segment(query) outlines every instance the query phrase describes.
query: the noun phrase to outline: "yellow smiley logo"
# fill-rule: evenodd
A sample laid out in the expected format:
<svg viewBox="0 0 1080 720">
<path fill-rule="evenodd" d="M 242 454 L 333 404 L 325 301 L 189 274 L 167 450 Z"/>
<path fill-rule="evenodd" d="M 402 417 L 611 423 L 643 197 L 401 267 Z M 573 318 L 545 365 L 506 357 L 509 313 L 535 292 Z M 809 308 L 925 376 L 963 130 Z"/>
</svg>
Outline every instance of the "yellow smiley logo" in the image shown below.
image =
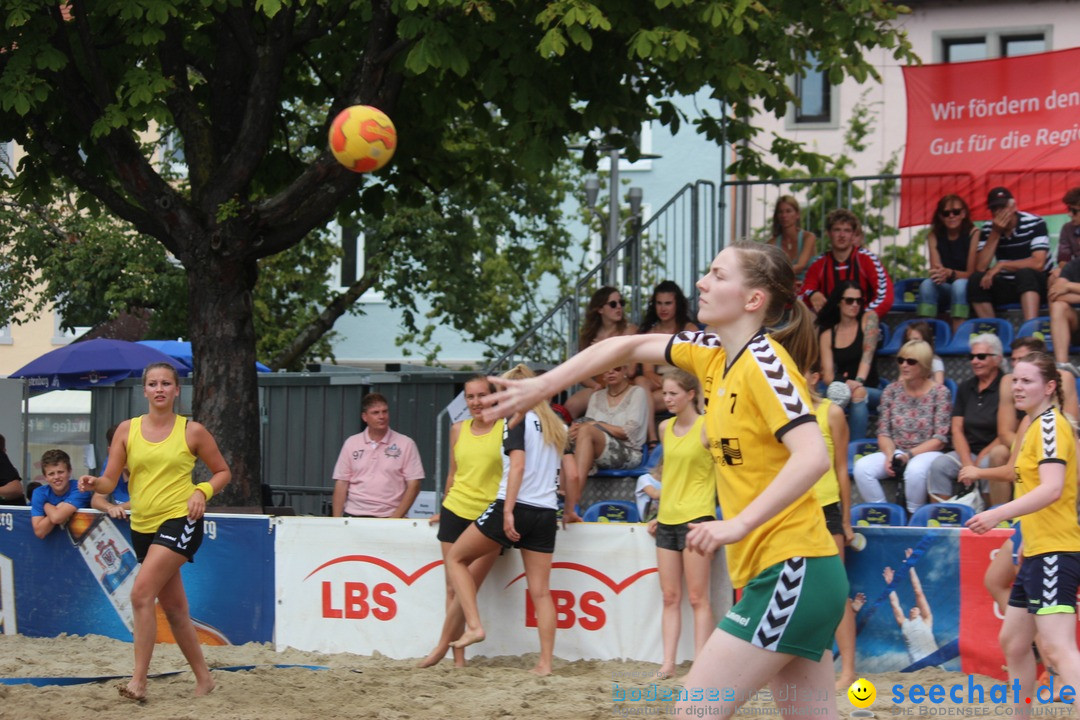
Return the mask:
<svg viewBox="0 0 1080 720">
<path fill-rule="evenodd" d="M 876 698 L 876 688 L 872 683 L 864 678 L 860 678 L 850 686 L 847 693 L 850 702 L 857 708 L 866 708 L 873 704 Z"/>
</svg>

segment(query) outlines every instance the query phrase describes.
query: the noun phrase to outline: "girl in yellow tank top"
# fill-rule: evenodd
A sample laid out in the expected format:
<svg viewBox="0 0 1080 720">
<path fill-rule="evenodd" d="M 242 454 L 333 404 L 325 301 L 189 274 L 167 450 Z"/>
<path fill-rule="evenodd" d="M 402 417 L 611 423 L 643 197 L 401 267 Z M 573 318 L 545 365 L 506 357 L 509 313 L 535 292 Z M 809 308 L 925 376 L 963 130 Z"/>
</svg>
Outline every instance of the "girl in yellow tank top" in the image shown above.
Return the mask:
<svg viewBox="0 0 1080 720">
<path fill-rule="evenodd" d="M 505 420 L 485 421 L 481 416 L 481 399 L 495 391 L 486 377 L 478 374 L 465 382 L 464 398 L 473 417 L 454 424 L 450 432 L 450 461 L 441 512 L 429 520 L 430 524 L 437 524 L 444 566 L 448 552 L 461 533 L 495 501 L 503 471 L 501 450 Z M 464 618 L 448 577 L 446 583 L 446 616 L 438 643 L 428 656 L 419 663 L 417 667 L 428 667 L 436 664 L 445 657 L 452 640 L 459 638 L 464 630 Z M 499 555 L 498 549 L 471 562 L 469 569 L 478 589 Z M 465 666 L 465 648 L 453 648 L 455 666 Z"/>
<path fill-rule="evenodd" d="M 713 521 L 717 502 L 715 472 L 704 430 L 704 416 L 698 413 L 699 384 L 693 376 L 676 368 L 666 375 L 662 384 L 662 395 L 665 406 L 675 416 L 662 422 L 658 431 L 662 441 L 664 463 L 658 517 L 649 527 L 656 537 L 658 573 L 663 596 L 662 625 L 663 662 L 657 675 L 667 678 L 674 674 L 678 642 L 681 631 L 681 602 L 684 575 L 694 619 L 695 654 L 699 652 L 713 630 L 714 622 L 709 597 L 710 569 L 713 553 L 699 554 L 687 549 L 686 542 L 690 522 Z"/>
<path fill-rule="evenodd" d="M 1036 665 L 1031 644 L 1038 633 L 1040 649 L 1048 655 L 1059 672 L 1063 685 L 1077 686 L 1080 681 L 1080 653 L 1076 641 L 1076 600 L 1080 576 L 1080 527 L 1077 523 L 1077 454 L 1075 430 L 1059 409 L 1063 401 L 1059 374 L 1052 356 L 1034 351 L 1015 363 L 1013 374 L 1013 404 L 1032 420 L 1023 435 L 1015 464 L 1016 498 L 971 517 L 966 526 L 981 535 L 1005 520 L 1019 517 L 1023 533 L 1024 559 L 1011 590 L 999 638 L 1011 676 L 1020 682 L 1020 697 L 1033 697 Z M 1017 715 L 1031 707 L 1019 702 L 1015 709 Z"/>
<path fill-rule="evenodd" d="M 796 295 L 796 280 L 787 257 L 774 245 L 738 241 L 722 249 L 698 283 L 698 318 L 711 332 L 612 337 L 587 348 L 536 379 L 496 382 L 505 389 L 485 399 L 485 417 L 504 417 L 523 412 L 577 382 L 612 367 L 633 363 L 668 363 L 692 373 L 701 382 L 706 409 L 706 430 L 722 494 L 723 519 L 692 524 L 686 540 L 689 548 L 702 554 L 724 548 L 733 582 L 744 594 L 708 639 L 681 685 L 690 688 L 729 688 L 719 702 L 692 694 L 676 704 L 675 713 L 732 715 L 755 691 L 773 681 L 814 688 L 832 688 L 835 681 L 831 648 L 834 631 L 843 614 L 848 592 L 847 578 L 811 488 L 830 465 L 825 446 L 809 404 L 803 373 L 816 355 L 817 337 L 809 310 Z M 801 694 L 783 705 L 784 714 L 837 716 L 835 695 L 827 692 Z M 829 219 L 839 230 L 858 230 L 857 220 L 847 211 L 836 210 Z"/>
<path fill-rule="evenodd" d="M 202 536 L 202 520 L 208 500 L 228 484 L 232 475 L 212 435 L 200 423 L 190 422 L 174 412 L 174 405 L 181 392 L 175 367 L 166 363 L 152 363 L 143 372 L 143 392 L 148 401 L 148 414 L 121 423 L 115 432 L 104 477 L 81 476 L 79 488 L 107 494 L 113 490 L 126 467 L 130 474 L 132 541 L 142 567 L 131 591 L 134 626 L 134 670 L 130 682 L 117 688 L 123 697 L 140 701 L 145 698 L 148 670 L 157 636 L 156 606 L 160 603 L 176 641 L 189 663 L 196 679 L 195 696 L 203 696 L 213 690 L 214 684 L 189 613 L 180 571 L 183 564 L 192 560 Z M 193 484 L 191 473 L 196 456 L 213 473 L 209 481 Z"/>
</svg>

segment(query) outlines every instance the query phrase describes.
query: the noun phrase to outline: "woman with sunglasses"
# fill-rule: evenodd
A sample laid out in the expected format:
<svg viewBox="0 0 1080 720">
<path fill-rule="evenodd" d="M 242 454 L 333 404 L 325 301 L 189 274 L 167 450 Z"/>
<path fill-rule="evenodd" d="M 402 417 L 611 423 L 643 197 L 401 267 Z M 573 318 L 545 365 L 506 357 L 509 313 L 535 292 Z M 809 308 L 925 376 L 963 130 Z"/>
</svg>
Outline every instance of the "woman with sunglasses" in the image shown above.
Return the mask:
<svg viewBox="0 0 1080 720">
<path fill-rule="evenodd" d="M 927 321 L 918 320 L 909 322 L 905 327 L 902 339 L 904 343 L 915 340 L 919 340 L 928 343 L 933 351 L 935 346 L 933 329 Z M 943 359 L 935 353 L 932 362 L 932 377 L 935 382 L 943 385 L 945 378 L 945 367 Z"/>
<path fill-rule="evenodd" d="M 816 321 L 821 333 L 819 337 L 822 380 L 827 385 L 837 380 L 847 384 L 851 391 L 851 401 L 846 409 L 852 439 L 866 438 L 870 410 L 876 408 L 881 396 L 874 359 L 879 337 L 879 321 L 877 313 L 864 311 L 862 289 L 858 282 L 848 280 L 838 283 L 821 310 Z"/>
<path fill-rule="evenodd" d="M 617 288 L 604 286 L 593 293 L 588 303 L 579 336 L 579 351 L 607 338 L 638 333 L 638 327 L 633 323 L 628 321 L 625 314 L 626 301 Z M 568 398 L 564 406 L 573 418 L 581 417 L 585 413 L 591 394 L 603 386 L 603 376 L 599 375 L 582 382 L 584 387 Z"/>
<path fill-rule="evenodd" d="M 943 197 L 938 201 L 932 222 L 928 246 L 930 258 L 929 277 L 919 285 L 917 314 L 926 317 L 936 317 L 939 313 L 951 315 L 953 330 L 969 316 L 970 310 L 967 298 L 967 282 L 975 269 L 978 229 L 971 220 L 969 209 L 965 201 L 957 195 L 951 194 Z"/>
<path fill-rule="evenodd" d="M 866 502 L 882 502 L 886 500 L 881 482 L 885 479 L 902 477 L 908 513 L 913 513 L 927 502 L 927 477 L 932 464 L 949 442 L 951 401 L 949 390 L 943 385 L 935 383 L 931 377 L 932 350 L 926 342 L 914 341 L 903 344 L 898 354 L 899 380 L 885 388 L 880 403 L 877 436 L 879 451 L 856 460 L 853 474 L 861 497 Z"/>
</svg>

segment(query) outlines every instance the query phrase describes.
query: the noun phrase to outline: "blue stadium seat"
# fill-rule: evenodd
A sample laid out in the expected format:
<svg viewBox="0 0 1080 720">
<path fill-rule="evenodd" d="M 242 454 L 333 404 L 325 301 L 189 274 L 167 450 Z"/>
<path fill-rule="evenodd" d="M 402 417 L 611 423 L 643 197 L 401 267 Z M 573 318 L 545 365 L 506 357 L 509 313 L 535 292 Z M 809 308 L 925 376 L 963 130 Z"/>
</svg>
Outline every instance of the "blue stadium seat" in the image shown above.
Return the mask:
<svg viewBox="0 0 1080 720">
<path fill-rule="evenodd" d="M 934 348 L 939 349 L 951 342 L 952 334 L 949 324 L 944 321 L 934 318 L 920 318 L 903 321 L 893 329 L 888 343 L 879 351 L 879 355 L 896 355 L 903 342 L 903 338 L 906 327 L 913 322 L 925 321 L 930 324 L 934 337 Z M 941 354 L 940 349 L 937 354 Z"/>
<path fill-rule="evenodd" d="M 944 384 L 949 390 L 951 394 L 951 402 L 955 403 L 958 386 L 956 382 L 950 378 L 946 377 L 944 380 Z"/>
<path fill-rule="evenodd" d="M 975 515 L 973 508 L 961 503 L 949 503 L 930 503 L 919 508 L 912 516 L 909 522 L 909 526 L 932 527 L 963 527 L 965 522 Z"/>
<path fill-rule="evenodd" d="M 887 344 L 891 338 L 891 328 L 884 322 L 879 322 L 879 332 L 880 332 L 878 344 L 878 348 L 879 350 Z"/>
<path fill-rule="evenodd" d="M 907 312 L 912 312 L 916 311 L 918 303 L 918 291 L 919 287 L 925 278 L 910 278 L 899 280 L 894 282 L 894 301 L 891 309 L 894 311 Z"/>
<path fill-rule="evenodd" d="M 1042 316 L 1026 321 L 1020 325 L 1015 337 L 1020 338 L 1035 336 L 1041 337 L 1045 341 L 1048 353 L 1053 351 L 1053 346 L 1050 328 L 1050 319 L 1046 316 Z M 1069 349 L 1070 354 L 1080 354 L 1080 345 L 1071 345 Z"/>
<path fill-rule="evenodd" d="M 605 468 L 599 469 L 589 477 L 608 478 L 613 478 L 638 477 L 647 473 L 652 468 L 653 468 L 662 456 L 662 445 L 658 444 L 650 451 L 647 447 L 642 450 L 642 460 L 640 464 L 634 468 L 616 469 L 609 469 Z"/>
<path fill-rule="evenodd" d="M 877 452 L 879 449 L 877 443 L 876 438 L 863 438 L 850 441 L 848 447 L 848 469 L 849 475 L 853 478 L 853 470 L 856 459 L 863 456 Z"/>
<path fill-rule="evenodd" d="M 860 503 L 851 507 L 851 520 L 853 527 L 864 526 L 905 526 L 907 522 L 907 515 L 904 509 L 899 504 L 884 502 Z"/>
<path fill-rule="evenodd" d="M 640 522 L 640 517 L 635 503 L 629 501 L 613 500 L 603 500 L 595 503 L 588 508 L 582 517 L 585 522 L 611 522 L 634 523 Z"/>
<path fill-rule="evenodd" d="M 1013 340 L 1013 330 L 1010 322 L 1002 318 L 971 318 L 963 322 L 958 328 L 948 345 L 938 348 L 938 354 L 944 356 L 967 355 L 970 351 L 969 340 L 970 336 L 976 334 L 991 333 L 997 335 L 1006 351 L 1010 347 Z"/>
</svg>

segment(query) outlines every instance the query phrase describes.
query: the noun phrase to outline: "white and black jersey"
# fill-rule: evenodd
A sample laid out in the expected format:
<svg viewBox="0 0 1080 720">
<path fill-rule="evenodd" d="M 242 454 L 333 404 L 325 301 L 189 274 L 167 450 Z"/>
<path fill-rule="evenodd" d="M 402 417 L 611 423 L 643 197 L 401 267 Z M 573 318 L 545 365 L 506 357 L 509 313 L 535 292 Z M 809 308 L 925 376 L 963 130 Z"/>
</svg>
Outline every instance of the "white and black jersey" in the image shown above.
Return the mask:
<svg viewBox="0 0 1080 720">
<path fill-rule="evenodd" d="M 504 424 L 502 451 L 503 474 L 496 499 L 505 500 L 510 466 L 509 452 L 522 449 L 525 453 L 525 467 L 521 486 L 515 502 L 541 508 L 557 509 L 557 492 L 562 450 L 545 442 L 539 417 L 530 410 L 513 429 Z"/>
<path fill-rule="evenodd" d="M 1010 235 L 1001 235 L 995 250 L 995 258 L 999 261 L 1010 261 L 1030 258 L 1035 251 L 1043 251 L 1047 253 L 1044 270 L 1049 271 L 1053 264 L 1053 258 L 1049 251 L 1050 245 L 1046 223 L 1041 217 L 1024 211 L 1017 211 L 1017 226 Z M 983 250 L 988 241 L 992 226 L 991 221 L 982 225 L 978 246 L 979 251 Z M 999 274 L 1004 278 L 1013 278 L 1015 273 L 1004 270 Z"/>
</svg>

